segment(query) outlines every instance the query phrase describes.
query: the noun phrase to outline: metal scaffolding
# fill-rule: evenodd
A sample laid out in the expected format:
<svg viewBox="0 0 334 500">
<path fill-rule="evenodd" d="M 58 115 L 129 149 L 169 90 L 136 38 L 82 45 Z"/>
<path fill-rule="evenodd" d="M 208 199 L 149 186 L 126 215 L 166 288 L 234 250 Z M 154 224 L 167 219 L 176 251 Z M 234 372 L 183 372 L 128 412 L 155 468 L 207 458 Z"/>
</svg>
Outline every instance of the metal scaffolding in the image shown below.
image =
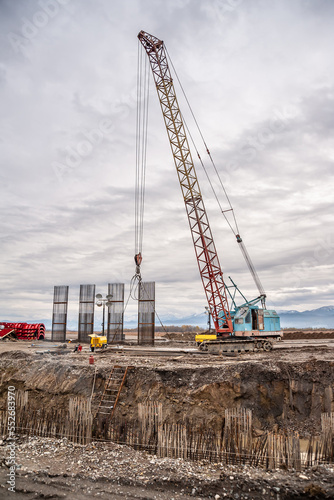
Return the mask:
<svg viewBox="0 0 334 500">
<path fill-rule="evenodd" d="M 108 343 L 123 341 L 124 339 L 123 325 L 124 315 L 124 283 L 114 283 L 112 284 L 108 284 L 108 295 L 112 295 L 112 298 L 110 300 L 111 304 L 108 308 L 108 316 L 107 339 Z"/>
<path fill-rule="evenodd" d="M 155 321 L 155 282 L 140 282 L 139 289 L 138 312 L 138 345 L 154 345 Z"/>
<path fill-rule="evenodd" d="M 68 296 L 69 286 L 54 286 L 53 308 L 51 340 L 53 341 L 64 342 L 66 339 L 67 315 L 68 303 Z"/>
<path fill-rule="evenodd" d="M 89 335 L 94 333 L 94 314 L 95 292 L 95 285 L 80 285 L 79 311 L 78 330 L 78 338 L 79 342 L 85 342 L 89 343 L 90 339 Z"/>
</svg>

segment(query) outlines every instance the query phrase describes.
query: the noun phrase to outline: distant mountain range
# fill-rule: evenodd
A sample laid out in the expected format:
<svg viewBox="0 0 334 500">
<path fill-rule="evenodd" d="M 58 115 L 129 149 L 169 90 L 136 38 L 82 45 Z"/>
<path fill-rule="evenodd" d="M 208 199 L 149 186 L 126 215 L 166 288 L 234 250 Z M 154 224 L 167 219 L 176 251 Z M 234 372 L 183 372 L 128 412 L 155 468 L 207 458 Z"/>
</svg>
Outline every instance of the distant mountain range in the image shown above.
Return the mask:
<svg viewBox="0 0 334 500">
<path fill-rule="evenodd" d="M 281 328 L 334 328 L 334 306 L 325 306 L 316 309 L 303 311 L 300 312 L 295 310 L 277 310 L 281 320 Z M 202 328 L 206 328 L 208 324 L 208 318 L 206 314 L 202 313 L 184 317 L 178 317 L 173 315 L 163 316 L 161 318 L 162 324 L 168 326 L 173 325 L 177 326 L 188 325 L 198 326 Z M 137 328 L 137 322 L 133 320 L 128 322 L 125 317 L 124 328 Z M 77 331 L 77 321 L 69 321 L 67 326 L 68 330 Z M 33 322 L 35 323 L 41 322 L 45 324 L 47 330 L 51 330 L 51 323 L 50 319 L 42 320 Z M 97 322 L 96 327 L 98 331 L 101 327 L 101 323 Z M 159 322 L 156 322 L 156 326 L 161 326 Z M 13 322 L 9 320 L 2 320 L 4 321 Z"/>
<path fill-rule="evenodd" d="M 312 310 L 300 311 L 292 310 L 276 310 L 280 317 L 282 328 L 334 328 L 334 306 L 325 306 Z M 173 325 L 177 326 L 188 325 L 197 325 L 204 328 L 207 326 L 207 316 L 204 314 L 200 314 L 181 318 L 165 318 L 162 322 L 166 325 Z"/>
<path fill-rule="evenodd" d="M 310 327 L 315 328 L 334 328 L 334 306 L 326 306 L 315 309 L 300 312 L 295 310 L 276 310 L 281 319 L 281 327 L 284 328 L 290 327 L 299 328 L 306 328 Z"/>
</svg>

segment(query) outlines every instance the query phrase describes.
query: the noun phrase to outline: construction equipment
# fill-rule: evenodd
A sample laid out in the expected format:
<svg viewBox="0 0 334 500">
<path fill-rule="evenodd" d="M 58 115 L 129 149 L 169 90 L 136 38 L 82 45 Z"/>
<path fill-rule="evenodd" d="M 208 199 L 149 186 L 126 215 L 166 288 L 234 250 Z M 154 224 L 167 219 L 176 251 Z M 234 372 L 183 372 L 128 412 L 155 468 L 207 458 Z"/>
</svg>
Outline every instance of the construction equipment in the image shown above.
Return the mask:
<svg viewBox="0 0 334 500">
<path fill-rule="evenodd" d="M 269 350 L 273 347 L 271 340 L 281 338 L 280 321 L 277 312 L 265 309 L 265 300 L 266 296 L 239 233 L 234 234 L 249 267 L 260 293 L 259 297 L 251 301 L 246 301 L 240 306 L 236 306 L 234 298 L 224 280 L 206 211 L 202 197 L 194 164 L 189 146 L 183 119 L 178 103 L 163 41 L 141 30 L 138 37 L 148 56 L 156 87 L 179 181 L 181 187 L 202 282 L 215 328 L 215 334 L 209 337 L 197 336 L 196 341 L 202 349 L 207 349 L 213 352 L 219 352 L 223 349 L 240 350 L 255 350 L 262 349 Z M 228 301 L 228 294 L 235 308 L 231 311 Z M 262 309 L 256 304 L 262 301 Z M 206 148 L 211 160 L 210 151 Z"/>
<path fill-rule="evenodd" d="M 0 330 L 0 339 L 5 338 L 10 335 L 15 338 L 19 340 L 45 340 L 45 325 L 40 323 L 40 324 L 14 323 L 1 322 L 0 327 L 3 326 L 4 328 Z"/>
<path fill-rule="evenodd" d="M 7 339 L 16 340 L 15 330 L 12 328 L 8 327 L 4 328 L 6 327 L 4 325 L 0 325 L 0 340 Z"/>
<path fill-rule="evenodd" d="M 94 334 L 89 335 L 90 338 L 91 336 L 91 341 L 90 343 L 91 347 L 96 348 L 101 348 L 103 349 L 107 347 L 107 337 L 105 336 Z"/>
</svg>

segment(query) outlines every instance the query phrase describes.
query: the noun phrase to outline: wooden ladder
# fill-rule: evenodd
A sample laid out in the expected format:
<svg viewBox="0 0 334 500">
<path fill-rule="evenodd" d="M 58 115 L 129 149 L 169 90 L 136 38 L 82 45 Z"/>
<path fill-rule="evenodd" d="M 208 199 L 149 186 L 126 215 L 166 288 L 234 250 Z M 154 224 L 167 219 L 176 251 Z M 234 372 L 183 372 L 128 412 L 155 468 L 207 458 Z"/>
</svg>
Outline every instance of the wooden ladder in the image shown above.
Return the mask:
<svg viewBox="0 0 334 500">
<path fill-rule="evenodd" d="M 108 415 L 110 419 L 113 417 L 122 389 L 123 388 L 128 371 L 134 367 L 130 366 L 124 367 L 115 365 L 110 372 L 109 377 L 105 385 L 103 393 L 98 407 L 95 416 L 96 419 L 99 415 L 103 415 L 105 419 Z"/>
</svg>

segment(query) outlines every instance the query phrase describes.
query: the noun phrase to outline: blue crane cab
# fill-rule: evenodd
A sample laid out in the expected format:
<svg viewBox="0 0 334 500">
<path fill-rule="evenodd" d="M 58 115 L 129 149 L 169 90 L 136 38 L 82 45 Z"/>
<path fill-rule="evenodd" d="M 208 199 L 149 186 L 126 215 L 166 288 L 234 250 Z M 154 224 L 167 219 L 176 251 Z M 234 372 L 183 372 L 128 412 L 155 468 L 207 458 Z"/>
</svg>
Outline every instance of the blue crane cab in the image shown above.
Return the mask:
<svg viewBox="0 0 334 500">
<path fill-rule="evenodd" d="M 282 334 L 280 323 L 280 318 L 275 310 L 263 309 L 255 305 L 245 304 L 231 311 L 231 315 L 233 323 L 233 330 L 235 336 L 261 337 L 272 338 L 277 340 L 281 340 Z"/>
</svg>

